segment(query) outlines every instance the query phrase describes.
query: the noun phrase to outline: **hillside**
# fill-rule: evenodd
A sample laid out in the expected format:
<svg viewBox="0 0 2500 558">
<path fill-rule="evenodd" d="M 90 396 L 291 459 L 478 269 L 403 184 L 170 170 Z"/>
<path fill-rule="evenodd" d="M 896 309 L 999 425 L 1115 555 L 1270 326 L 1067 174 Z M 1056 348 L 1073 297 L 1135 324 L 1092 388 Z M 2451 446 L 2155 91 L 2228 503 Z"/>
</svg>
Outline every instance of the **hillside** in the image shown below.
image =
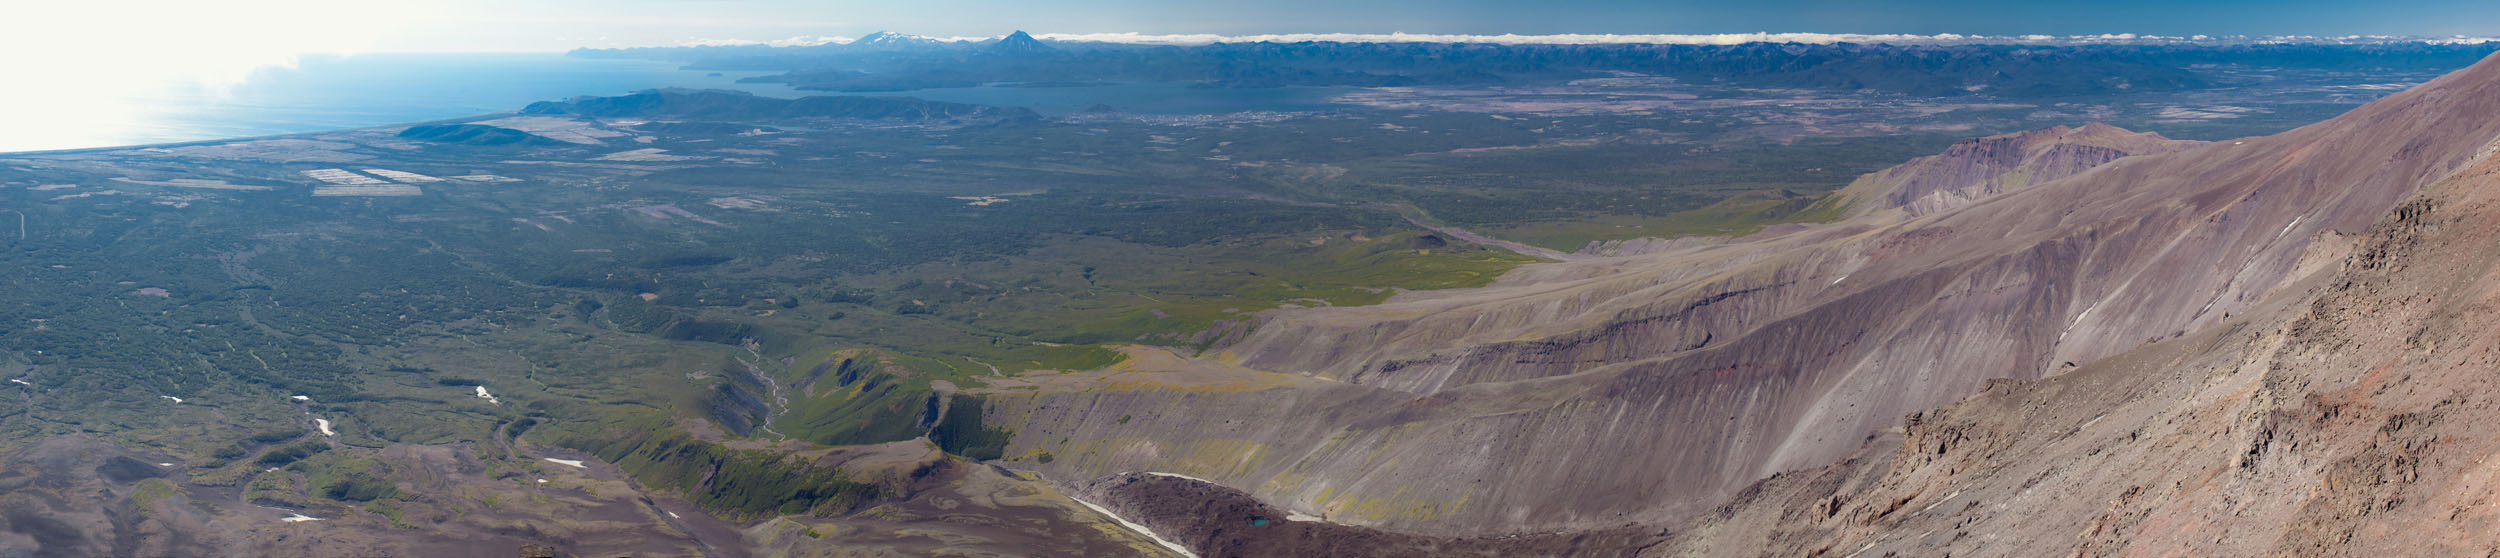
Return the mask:
<svg viewBox="0 0 2500 558">
<path fill-rule="evenodd" d="M 2485 143 L 2467 154 L 2472 162 L 2416 193 L 2344 246 L 2314 253 L 2302 279 L 2244 314 L 2047 379 L 1997 383 L 1969 401 L 1909 416 L 1898 440 L 1874 444 L 1842 464 L 1779 476 L 1719 509 L 1650 554 L 1735 556 L 1831 553 L 1980 556 L 2231 555 L 2363 556 L 2484 554 L 2494 548 L 2491 457 L 2500 447 L 2483 422 L 2497 418 L 2491 310 L 2500 299 L 2500 255 L 2488 240 L 2500 232 L 2500 144 Z M 2412 105 L 2381 107 L 2384 115 L 2465 122 L 2460 127 L 2489 132 L 2500 68 L 2489 62 L 2411 95 Z M 2346 137 L 2418 146 L 2399 136 Z"/>
<path fill-rule="evenodd" d="M 2057 127 L 1969 139 L 1957 142 L 1943 153 L 1918 159 L 1861 177 L 1837 193 L 1835 203 L 1847 204 L 1852 215 L 1897 208 L 1913 216 L 1929 214 L 1964 205 L 1974 200 L 2061 179 L 2128 156 L 2170 152 L 2190 148 L 2202 142 L 2170 140 L 2153 133 L 2137 133 L 2094 122 L 2078 128 Z"/>
<path fill-rule="evenodd" d="M 0 274 L 13 278 L 0 333 L 0 555 L 935 555 L 1211 555 L 1651 555 L 2100 552 L 2317 554 L 2476 540 L 2464 535 L 2396 541 L 2401 525 L 2479 532 L 2483 345 L 2477 334 L 2495 260 L 2482 245 L 2500 121 L 2500 58 L 2436 79 L 2420 67 L 2374 73 L 2370 54 L 2313 67 L 2183 67 L 2169 50 L 1753 45 L 1722 49 L 1315 43 L 1117 49 L 1020 34 L 987 43 L 882 35 L 870 43 L 736 53 L 841 53 L 927 71 L 810 68 L 856 78 L 995 79 L 963 68 L 1004 68 L 1067 79 L 907 97 L 774 97 L 676 88 L 568 99 L 466 118 L 279 137 L 0 156 Z M 1215 52 L 1263 60 L 1221 68 L 1128 67 L 1234 83 L 1095 83 L 1088 63 L 1189 60 Z M 1690 55 L 1743 69 L 1764 82 L 1584 72 Z M 2229 75 L 2264 85 L 2105 83 L 2110 65 L 2146 64 L 2147 77 Z M 1228 90 L 1330 77 L 1464 87 Z M 2091 95 L 2022 99 L 1965 81 L 2011 68 L 1995 85 L 2045 82 Z M 1071 113 L 1017 107 L 1049 98 L 1111 107 Z M 2469 48 L 2393 49 L 2427 67 Z"/>
<path fill-rule="evenodd" d="M 1838 462 L 1909 414 L 1957 401 L 1999 381 L 2054 376 L 2150 342 L 2181 338 L 2266 308 L 2264 300 L 2299 289 L 2305 262 L 2342 235 L 2360 234 L 2418 189 L 2485 155 L 2500 125 L 2500 62 L 2488 61 L 2332 120 L 2272 137 L 2220 142 L 2165 154 L 2134 157 L 1944 212 L 1897 222 L 1849 222 L 1645 256 L 1532 265 L 1482 289 L 1408 295 L 1375 307 L 1274 310 L 1201 357 L 1135 362 L 1129 370 L 997 397 L 1020 403 L 994 413 L 1022 425 L 1008 453 L 1049 452 L 1054 476 L 1082 478 L 1133 470 L 1176 471 L 1237 487 L 1286 509 L 1348 523 L 1443 534 L 1609 527 L 1629 522 L 1673 523 L 1710 509 L 1765 476 Z M 1259 391 L 1220 387 L 1222 377 L 1280 386 Z"/>
</svg>

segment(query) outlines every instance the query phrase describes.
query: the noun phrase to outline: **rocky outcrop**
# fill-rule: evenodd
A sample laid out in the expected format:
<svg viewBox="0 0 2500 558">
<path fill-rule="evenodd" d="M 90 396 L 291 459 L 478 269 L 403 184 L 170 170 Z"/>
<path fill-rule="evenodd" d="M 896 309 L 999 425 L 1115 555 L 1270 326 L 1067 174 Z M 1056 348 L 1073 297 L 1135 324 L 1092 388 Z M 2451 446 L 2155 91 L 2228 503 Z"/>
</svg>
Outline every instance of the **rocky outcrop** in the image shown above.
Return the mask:
<svg viewBox="0 0 2500 558">
<path fill-rule="evenodd" d="M 2346 255 L 2247 314 L 2048 379 L 2001 383 L 1966 402 L 1909 417 L 1900 443 L 1871 445 L 1869 458 L 1774 478 L 1693 524 L 1645 556 L 1802 555 L 1820 551 L 1880 555 L 2193 555 L 2381 556 L 2488 555 L 2500 546 L 2490 527 L 2500 521 L 2500 480 L 2490 463 L 2500 441 L 2486 425 L 2500 418 L 2500 384 L 2490 376 L 2500 348 L 2491 333 L 2500 303 L 2500 256 L 2488 240 L 2500 234 L 2500 166 L 2486 146 L 2476 164 L 2384 214 Z"/>
<path fill-rule="evenodd" d="M 1161 374 L 1296 378 L 1215 389 L 1164 389 L 1110 381 L 1000 391 L 990 412 L 1020 428 L 1006 455 L 1052 454 L 1057 460 L 1038 466 L 1058 478 L 1087 478 L 1124 471 L 1182 472 L 1239 488 L 1286 509 L 1420 534 L 1531 531 L 1679 520 L 1712 508 L 1764 476 L 1842 461 L 1905 414 L 1961 400 L 2002 378 L 2032 379 L 2240 318 L 2292 283 L 2315 239 L 2361 232 L 2419 187 L 2465 166 L 2500 134 L 2500 62 L 2488 62 L 2324 122 L 2284 134 L 2131 157 L 1924 216 L 1870 216 L 1775 236 L 1655 254 L 1530 266 L 1484 289 L 1409 294 L 1377 307 L 1277 310 L 1236 342 L 1190 359 L 1133 366 L 1129 378 Z"/>
</svg>

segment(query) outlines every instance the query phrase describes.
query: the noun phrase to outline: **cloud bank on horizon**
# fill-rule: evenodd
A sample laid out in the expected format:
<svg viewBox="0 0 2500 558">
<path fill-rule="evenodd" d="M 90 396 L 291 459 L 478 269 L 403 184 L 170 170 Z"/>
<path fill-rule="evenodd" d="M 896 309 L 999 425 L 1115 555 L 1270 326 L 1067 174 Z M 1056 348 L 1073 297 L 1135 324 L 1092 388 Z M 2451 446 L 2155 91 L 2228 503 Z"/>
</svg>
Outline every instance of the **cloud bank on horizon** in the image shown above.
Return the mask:
<svg viewBox="0 0 2500 558">
<path fill-rule="evenodd" d="M 0 47 L 17 53 L 18 73 L 82 84 L 80 88 L 19 88 L 0 92 L 0 104 L 47 107 L 48 124 L 67 128 L 100 98 L 171 88 L 224 89 L 267 69 L 291 66 L 301 54 L 387 52 L 560 52 L 576 48 L 746 44 L 800 46 L 840 43 L 879 28 L 914 29 L 952 40 L 982 40 L 1008 28 L 1042 29 L 1045 40 L 1170 45 L 1263 41 L 1448 42 L 1515 44 L 1726 44 L 1752 42 L 2034 43 L 2187 42 L 2217 39 L 2192 33 L 2409 33 L 2451 42 L 2483 42 L 2500 35 L 2500 3 L 2489 0 L 2198 0 L 2032 0 L 2025 2 L 1918 0 L 1863 2 L 1824 0 L 1272 0 L 1243 3 L 1198 3 L 1161 0 L 934 0 L 930 1 L 676 0 L 119 0 L 112 2 L 0 2 Z M 2279 37 L 2302 41 L 2393 41 L 2386 36 Z M 1870 33 L 1790 32 L 1718 33 L 1722 30 L 1874 31 Z"/>
<path fill-rule="evenodd" d="M 1762 43 L 1831 44 L 1842 43 L 1943 44 L 2028 44 L 2053 45 L 2104 44 L 2207 44 L 2318 43 L 2363 44 L 2418 42 L 2432 44 L 2480 44 L 2500 41 L 2500 37 L 2459 36 L 2433 37 L 2374 35 L 2316 36 L 2228 36 L 2198 35 L 2180 36 L 2131 34 L 2061 35 L 1865 34 L 1790 32 L 1695 34 L 1540 34 L 1328 33 L 1285 33 L 1234 35 L 1119 32 L 1115 33 L 1034 33 L 1037 39 L 1061 42 L 1188 46 L 1220 43 L 1299 42 L 1394 43 L 1467 43 L 1520 45 L 1602 45 L 1606 44 L 1727 45 Z M 797 47 L 852 43 L 860 37 L 836 36 L 799 36 L 776 40 L 704 39 L 679 41 L 675 46 L 756 46 Z M 1004 35 L 979 36 L 915 37 L 943 42 L 974 42 L 998 39 Z"/>
<path fill-rule="evenodd" d="M 2141 37 L 2344 37 L 2349 36 L 2500 37 L 2500 3 L 2489 0 L 2206 0 L 2028 0 L 2017 2 L 1962 0 L 1743 0 L 1263 0 L 1259 2 L 1171 2 L 1167 0 L 968 0 L 823 2 L 819 0 L 604 0 L 630 4 L 645 12 L 692 11 L 699 5 L 705 15 L 767 23 L 811 18 L 826 25 L 812 28 L 675 29 L 604 33 L 601 41 L 565 46 L 603 48 L 722 42 L 822 44 L 883 29 L 908 31 L 936 37 L 988 37 L 1021 27 L 1046 39 L 1169 44 L 1271 40 L 1332 40 L 1378 42 L 1479 42 L 1600 44 L 1605 43 L 1714 44 L 1768 35 L 1795 42 L 1831 42 L 1880 38 L 1897 42 L 1984 39 L 1998 42 L 2063 40 L 2132 34 Z"/>
</svg>

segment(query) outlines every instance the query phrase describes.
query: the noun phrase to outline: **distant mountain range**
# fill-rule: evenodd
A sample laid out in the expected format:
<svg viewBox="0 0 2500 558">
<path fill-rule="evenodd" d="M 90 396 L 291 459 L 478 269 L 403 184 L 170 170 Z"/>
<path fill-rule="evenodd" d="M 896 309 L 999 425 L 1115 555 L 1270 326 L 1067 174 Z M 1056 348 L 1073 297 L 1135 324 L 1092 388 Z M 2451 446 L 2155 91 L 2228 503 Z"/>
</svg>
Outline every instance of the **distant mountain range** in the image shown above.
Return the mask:
<svg viewBox="0 0 2500 558">
<path fill-rule="evenodd" d="M 723 46 L 576 50 L 577 57 L 646 59 L 680 62 L 697 69 L 783 72 L 749 79 L 828 91 L 902 91 L 1022 82 L 1115 81 L 1185 82 L 1204 87 L 1352 86 L 1357 87 L 1446 86 L 1545 82 L 1627 75 L 1658 76 L 1689 82 L 1749 87 L 1888 92 L 1933 97 L 1982 95 L 2031 98 L 2228 87 L 2253 79 L 2219 71 L 2235 67 L 2301 70 L 2360 71 L 2395 69 L 2443 71 L 2467 65 L 2500 47 L 2500 43 L 2469 41 L 2194 42 L 2135 40 L 2066 44 L 1905 41 L 1900 43 L 1808 42 L 1744 42 L 1736 44 L 1511 44 L 1456 42 L 1256 42 L 1185 45 L 1043 40 L 1021 30 L 995 40 L 950 40 L 883 32 L 845 43 L 799 47 Z"/>
<path fill-rule="evenodd" d="M 994 42 L 984 45 L 985 52 L 1007 54 L 1036 54 L 1048 52 L 1054 49 L 1023 31 L 1019 30 Z"/>
<path fill-rule="evenodd" d="M 660 89 L 613 97 L 582 97 L 568 100 L 532 103 L 520 111 L 524 114 L 687 119 L 726 121 L 766 121 L 814 118 L 927 121 L 933 120 L 980 121 L 1000 121 L 1039 118 L 1028 109 L 942 102 L 896 97 L 820 96 L 786 99 L 759 96 L 741 92 L 717 90 Z"/>
<path fill-rule="evenodd" d="M 852 49 L 871 49 L 892 50 L 934 47 L 953 44 L 949 42 L 927 37 L 879 31 L 859 38 L 841 46 Z"/>
</svg>

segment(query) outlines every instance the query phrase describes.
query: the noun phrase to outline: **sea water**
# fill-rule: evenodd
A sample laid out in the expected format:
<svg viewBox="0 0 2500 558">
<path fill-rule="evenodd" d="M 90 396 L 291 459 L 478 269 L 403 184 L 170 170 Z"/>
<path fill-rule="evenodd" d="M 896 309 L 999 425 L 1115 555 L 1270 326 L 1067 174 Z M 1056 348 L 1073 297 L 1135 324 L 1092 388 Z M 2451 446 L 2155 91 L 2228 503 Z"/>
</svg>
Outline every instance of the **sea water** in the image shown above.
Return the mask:
<svg viewBox="0 0 2500 558">
<path fill-rule="evenodd" d="M 784 98 L 811 95 L 909 96 L 941 101 L 1027 107 L 1053 117 L 1105 105 L 1129 113 L 1159 114 L 1324 110 L 1337 107 L 1330 100 L 1348 88 L 1304 87 L 1249 89 L 1207 89 L 1180 83 L 1102 83 L 1073 87 L 993 86 L 862 93 L 801 91 L 782 84 L 741 82 L 741 78 L 770 75 L 774 72 L 718 72 L 685 69 L 673 62 L 568 57 L 559 53 L 378 53 L 303 57 L 293 66 L 260 68 L 238 83 L 214 86 L 173 78 L 127 91 L 96 91 L 74 107 L 0 104 L 0 126 L 0 152 L 40 151 L 230 139 L 402 124 L 516 110 L 534 102 L 588 95 L 617 95 L 654 88 L 728 89 Z"/>
<path fill-rule="evenodd" d="M 75 125 L 54 130 L 43 126 L 0 126 L 0 152 L 68 149 L 226 139 L 388 125 L 515 110 L 532 102 L 586 95 L 614 95 L 661 87 L 733 89 L 781 97 L 798 96 L 798 91 L 776 84 L 737 83 L 762 72 L 708 72 L 679 69 L 678 63 L 571 58 L 559 53 L 383 53 L 344 56 L 308 56 L 289 67 L 264 67 L 235 84 L 219 86 L 172 78 L 130 91 L 99 91 L 76 107 Z M 64 107 L 0 106 L 0 122 L 64 122 L 58 115 L 24 111 L 62 111 Z M 78 87 L 73 83 L 48 86 Z"/>
</svg>

